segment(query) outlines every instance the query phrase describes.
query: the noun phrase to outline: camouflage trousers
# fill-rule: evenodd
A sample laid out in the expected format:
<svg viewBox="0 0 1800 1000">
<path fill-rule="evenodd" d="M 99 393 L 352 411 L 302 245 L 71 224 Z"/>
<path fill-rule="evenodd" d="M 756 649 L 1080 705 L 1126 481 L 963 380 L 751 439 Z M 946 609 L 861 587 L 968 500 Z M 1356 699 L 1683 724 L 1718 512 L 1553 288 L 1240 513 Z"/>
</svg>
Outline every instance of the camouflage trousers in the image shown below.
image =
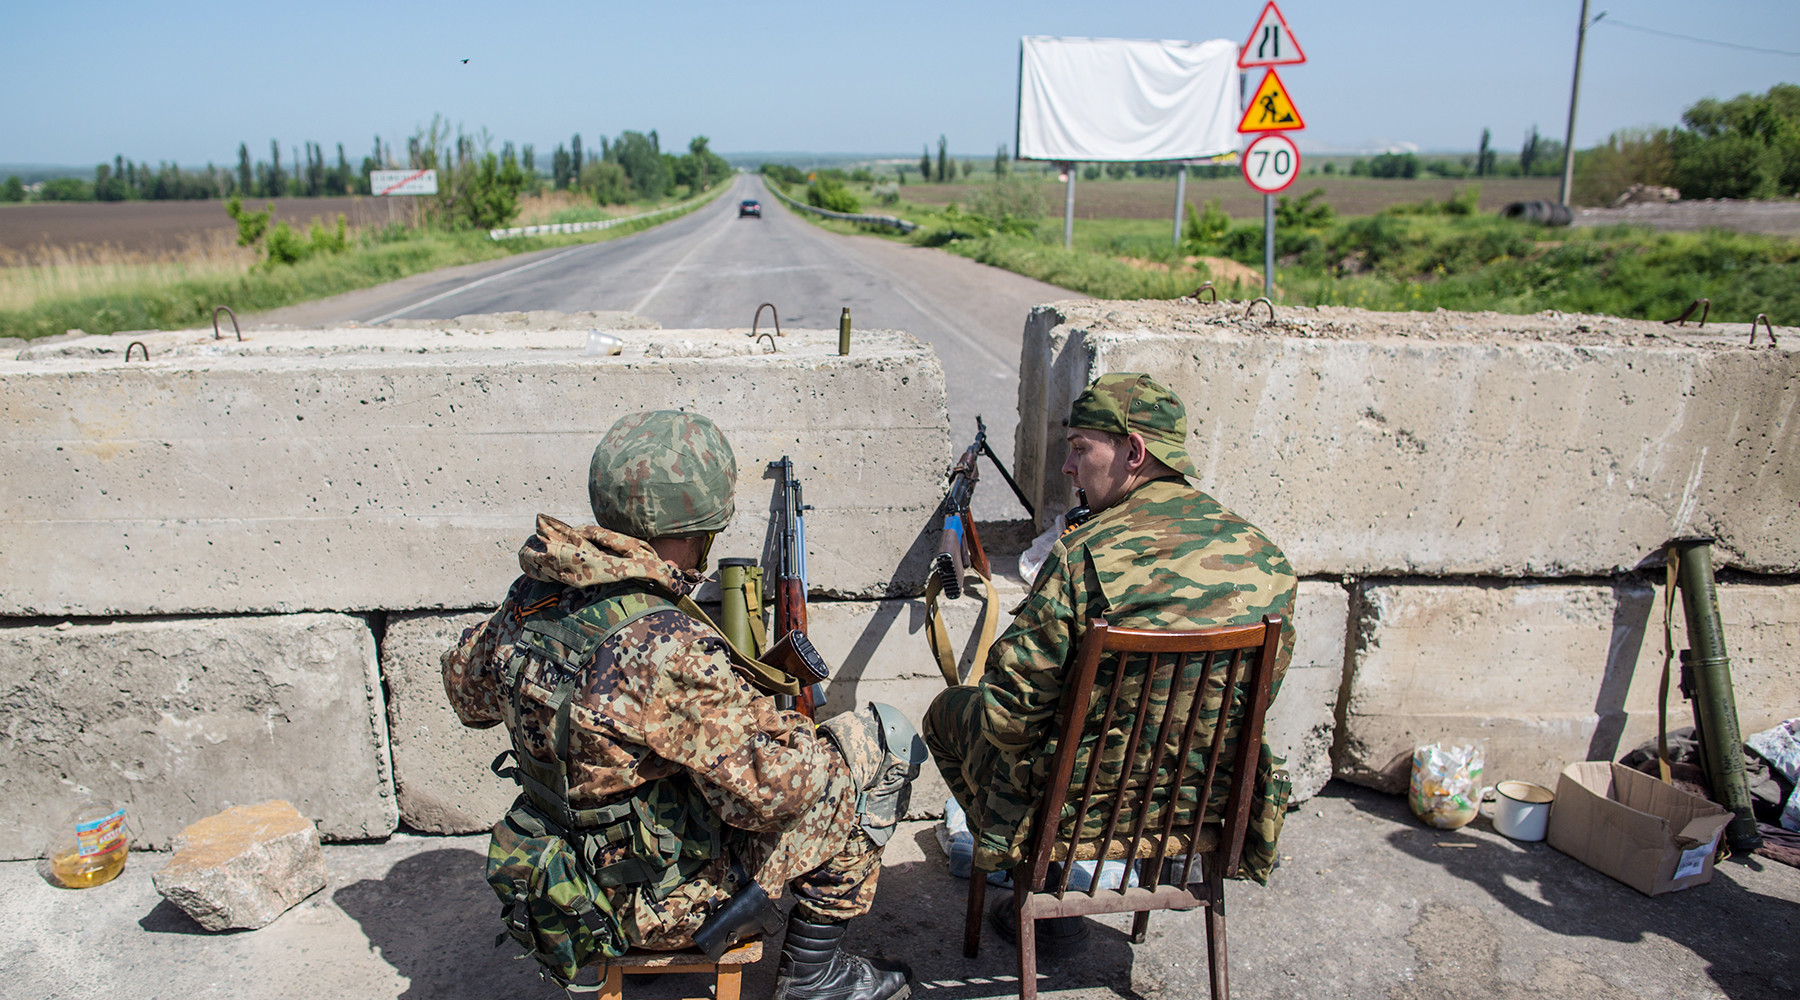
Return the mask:
<svg viewBox="0 0 1800 1000">
<path fill-rule="evenodd" d="M 876 893 L 882 850 L 860 829 L 855 812 L 856 792 L 847 770 L 837 770 L 820 799 L 784 829 L 751 835 L 736 859 L 771 896 L 778 899 L 791 889 L 796 897 L 795 910 L 813 921 L 841 922 L 870 912 Z M 717 859 L 660 901 L 641 890 L 620 893 L 612 901 L 629 945 L 654 950 L 675 950 L 692 947 L 692 934 L 703 924 L 712 906 L 724 900 L 722 885 L 729 859 Z"/>
<path fill-rule="evenodd" d="M 934 699 L 925 716 L 922 735 L 942 775 L 959 805 L 972 817 L 979 813 L 975 789 L 986 789 L 1001 768 L 998 750 L 980 736 L 983 719 L 983 706 L 980 688 L 970 685 L 962 685 L 944 690 Z"/>
</svg>

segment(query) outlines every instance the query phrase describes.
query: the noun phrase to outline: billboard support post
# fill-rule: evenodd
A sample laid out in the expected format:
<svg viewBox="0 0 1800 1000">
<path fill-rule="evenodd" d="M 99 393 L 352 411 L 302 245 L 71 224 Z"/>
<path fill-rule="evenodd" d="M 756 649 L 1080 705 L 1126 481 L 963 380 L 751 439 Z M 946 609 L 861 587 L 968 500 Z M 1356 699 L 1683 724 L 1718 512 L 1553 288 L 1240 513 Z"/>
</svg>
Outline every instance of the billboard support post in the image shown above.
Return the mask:
<svg viewBox="0 0 1800 1000">
<path fill-rule="evenodd" d="M 1187 172 L 1187 165 L 1183 163 L 1177 163 L 1178 168 L 1174 218 L 1173 235 L 1172 239 L 1175 247 L 1179 249 L 1181 242 L 1182 232 L 1183 212 L 1185 201 L 1185 183 Z"/>
<path fill-rule="evenodd" d="M 1265 284 L 1264 293 L 1272 302 L 1274 293 L 1273 276 L 1275 268 L 1275 241 L 1274 237 L 1275 225 L 1275 195 L 1265 194 L 1264 216 L 1265 226 L 1265 251 L 1264 255 L 1265 273 Z"/>
<path fill-rule="evenodd" d="M 1066 165 L 1065 224 L 1065 248 L 1072 249 L 1073 215 L 1077 164 L 1069 161 Z"/>
</svg>

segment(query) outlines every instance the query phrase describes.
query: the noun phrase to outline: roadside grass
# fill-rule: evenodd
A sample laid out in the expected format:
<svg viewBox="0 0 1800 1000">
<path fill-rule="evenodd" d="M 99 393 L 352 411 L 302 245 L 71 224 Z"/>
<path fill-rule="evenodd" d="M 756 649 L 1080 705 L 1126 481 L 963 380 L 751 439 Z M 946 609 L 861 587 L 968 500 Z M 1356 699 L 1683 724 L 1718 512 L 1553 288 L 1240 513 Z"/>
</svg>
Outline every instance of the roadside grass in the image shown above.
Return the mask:
<svg viewBox="0 0 1800 1000">
<path fill-rule="evenodd" d="M 553 206 L 546 221 L 595 221 L 680 204 L 684 210 L 587 233 L 538 235 L 495 242 L 483 231 L 391 227 L 357 231 L 347 252 L 312 257 L 290 265 L 258 263 L 255 252 L 226 243 L 199 253 L 162 260 L 101 252 L 58 252 L 20 267 L 0 267 L 0 336 L 31 339 L 79 329 L 94 335 L 128 330 L 193 328 L 208 325 L 214 306 L 225 303 L 240 313 L 263 311 L 365 288 L 428 271 L 544 249 L 613 240 L 677 218 L 712 201 L 730 185 L 721 184 L 696 198 L 595 209 L 591 217 L 556 219 L 556 215 L 587 212 L 580 206 Z"/>
<path fill-rule="evenodd" d="M 1714 319 L 1744 323 L 1764 313 L 1777 325 L 1800 325 L 1800 239 L 1726 231 L 1662 232 L 1627 226 L 1549 229 L 1477 212 L 1457 214 L 1451 199 L 1392 205 L 1370 216 L 1323 218 L 1277 227 L 1277 301 L 1299 305 L 1346 305 L 1386 311 L 1447 309 L 1525 314 L 1549 309 L 1657 320 L 1673 317 L 1696 298 L 1709 298 Z M 1264 237 L 1260 220 L 1233 225 L 1208 239 L 1187 238 L 1174 246 L 1171 219 L 1117 218 L 1075 220 L 1073 249 L 1063 248 L 1060 218 L 999 224 L 951 205 L 908 201 L 903 187 L 901 203 L 867 208 L 921 224 L 910 237 L 807 217 L 836 231 L 866 231 L 944 250 L 1101 299 L 1171 298 L 1192 294 L 1201 281 L 1212 280 L 1223 298 L 1247 298 L 1262 294 L 1260 280 L 1231 282 L 1224 266 L 1209 269 L 1203 258 L 1226 259 L 1261 273 Z"/>
</svg>

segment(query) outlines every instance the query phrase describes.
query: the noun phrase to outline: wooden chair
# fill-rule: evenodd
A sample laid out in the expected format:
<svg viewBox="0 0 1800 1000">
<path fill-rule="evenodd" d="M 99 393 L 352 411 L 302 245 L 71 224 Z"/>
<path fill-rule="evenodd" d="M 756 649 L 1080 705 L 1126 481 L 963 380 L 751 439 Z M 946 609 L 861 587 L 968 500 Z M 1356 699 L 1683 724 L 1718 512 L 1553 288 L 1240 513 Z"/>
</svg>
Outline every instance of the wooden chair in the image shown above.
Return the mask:
<svg viewBox="0 0 1800 1000">
<path fill-rule="evenodd" d="M 1109 627 L 1105 621 L 1091 621 L 1058 711 L 1059 741 L 1024 863 L 1013 871 L 1021 1000 L 1037 997 L 1035 920 L 1134 911 L 1132 942 L 1143 943 L 1151 910 L 1205 908 L 1205 926 L 1212 998 L 1224 1000 L 1229 996 L 1222 879 L 1237 873 L 1254 800 L 1253 791 L 1282 619 L 1270 614 L 1259 624 L 1231 626 L 1195 632 L 1153 632 Z M 970 877 L 964 953 L 973 959 L 979 948 L 986 880 L 978 870 Z M 1123 726 L 1130 715 L 1119 777 L 1103 780 L 1095 761 L 1116 721 Z M 1209 803 L 1215 795 L 1215 779 L 1228 781 L 1224 810 L 1208 823 L 1205 808 L 1192 808 L 1193 818 L 1176 829 L 1177 809 L 1153 803 Z M 1190 760 L 1206 710 L 1210 690 L 1216 712 L 1203 772 L 1179 764 Z M 1101 860 L 1123 860 L 1138 873 L 1138 886 L 1123 876 L 1117 888 L 1101 890 Z M 1097 870 L 1087 890 L 1068 891 L 1073 860 L 1094 860 Z M 1164 683 L 1170 692 L 1149 739 L 1145 739 L 1152 690 Z M 1237 751 L 1221 770 L 1225 733 L 1235 723 Z M 1113 667 L 1106 692 L 1093 689 L 1103 658 Z M 1105 699 L 1098 728 L 1084 726 L 1099 698 Z M 1046 885 L 1052 861 L 1062 864 L 1058 884 Z M 1199 882 L 1190 877 L 1197 860 L 1204 876 Z M 1220 705 L 1217 692 L 1236 692 Z M 1078 757 L 1087 759 L 1077 783 Z M 1070 801 L 1079 805 L 1065 817 Z"/>
<path fill-rule="evenodd" d="M 604 970 L 597 995 L 602 1000 L 622 1000 L 623 976 L 634 975 L 699 973 L 715 976 L 712 998 L 689 998 L 689 1000 L 740 1000 L 743 967 L 757 963 L 762 957 L 762 941 L 760 937 L 753 937 L 731 948 L 715 963 L 704 954 L 696 950 L 664 952 L 633 949 L 618 957 L 610 960 Z"/>
</svg>

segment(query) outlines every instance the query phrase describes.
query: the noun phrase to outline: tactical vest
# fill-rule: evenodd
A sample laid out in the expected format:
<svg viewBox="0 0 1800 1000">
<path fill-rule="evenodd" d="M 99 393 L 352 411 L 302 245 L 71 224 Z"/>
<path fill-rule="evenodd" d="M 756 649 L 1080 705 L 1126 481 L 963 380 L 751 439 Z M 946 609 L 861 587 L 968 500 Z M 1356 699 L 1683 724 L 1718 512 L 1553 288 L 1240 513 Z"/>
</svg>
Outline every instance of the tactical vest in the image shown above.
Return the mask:
<svg viewBox="0 0 1800 1000">
<path fill-rule="evenodd" d="M 628 625 L 650 614 L 681 606 L 632 582 L 593 589 L 573 608 L 559 607 L 564 587 L 536 581 L 512 612 L 523 624 L 505 671 L 504 688 L 511 696 L 507 721 L 514 745 L 492 762 L 495 774 L 516 780 L 523 790 L 490 839 L 487 878 L 501 900 L 507 930 L 495 944 L 510 936 L 531 951 L 547 975 L 566 987 L 583 965 L 622 954 L 628 946 L 604 890 L 639 890 L 658 902 L 712 860 L 729 854 L 738 834 L 722 825 L 691 779 L 680 773 L 646 783 L 621 800 L 593 808 L 575 808 L 569 801 L 571 705 L 579 693 L 577 686 L 601 645 Z M 530 710 L 523 693 L 528 682 L 552 691 L 546 704 L 553 717 L 553 760 L 532 757 L 520 736 L 520 724 Z M 517 766 L 502 767 L 509 756 Z"/>
</svg>

